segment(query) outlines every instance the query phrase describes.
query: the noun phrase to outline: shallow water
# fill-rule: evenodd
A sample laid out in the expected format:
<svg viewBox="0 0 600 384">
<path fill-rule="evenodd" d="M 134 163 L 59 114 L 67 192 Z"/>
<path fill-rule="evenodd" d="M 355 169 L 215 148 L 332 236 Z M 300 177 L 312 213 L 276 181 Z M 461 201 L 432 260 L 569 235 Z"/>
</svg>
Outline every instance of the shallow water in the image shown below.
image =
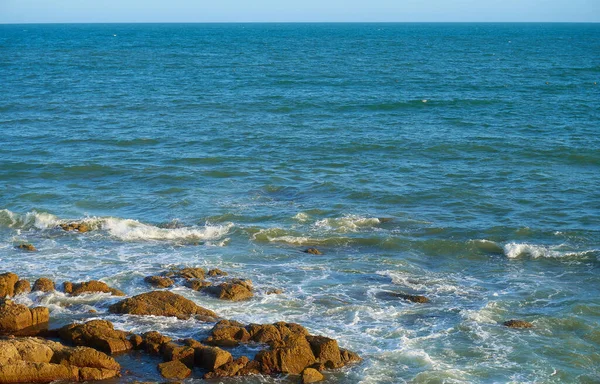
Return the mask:
<svg viewBox="0 0 600 384">
<path fill-rule="evenodd" d="M 132 296 L 148 290 L 142 278 L 174 266 L 218 267 L 237 277 L 252 278 L 257 296 L 247 303 L 226 303 L 182 287 L 174 290 L 223 316 L 245 322 L 293 321 L 305 325 L 311 332 L 337 338 L 341 346 L 359 352 L 364 362 L 326 376 L 329 383 L 393 383 L 600 382 L 600 191 L 600 87 L 600 27 L 595 24 L 335 24 L 115 25 L 1 25 L 0 39 L 0 271 L 12 271 L 26 278 L 51 277 L 58 282 L 100 279 Z M 102 294 L 71 298 L 59 292 L 45 296 L 32 294 L 17 300 L 50 306 L 54 326 L 89 317 L 91 308 L 123 329 L 139 332 L 155 329 L 175 337 L 203 337 L 212 325 L 199 322 L 109 315 L 106 310 L 116 299 Z M 385 291 L 425 294 L 432 302 L 419 305 L 387 297 Z M 82 219 L 95 230 L 85 234 L 63 232 L 57 224 Z M 511 330 L 501 324 L 512 317 L 532 321 L 533 329 Z M 13 247 L 24 241 L 33 243 L 40 251 L 26 254 Z M 249 378 L 231 382 L 286 382 L 286 378 Z M 301 252 L 311 245 L 323 250 L 321 257 Z M 266 295 L 270 288 L 283 288 L 283 295 Z M 141 379 L 124 375 L 121 383 Z"/>
</svg>

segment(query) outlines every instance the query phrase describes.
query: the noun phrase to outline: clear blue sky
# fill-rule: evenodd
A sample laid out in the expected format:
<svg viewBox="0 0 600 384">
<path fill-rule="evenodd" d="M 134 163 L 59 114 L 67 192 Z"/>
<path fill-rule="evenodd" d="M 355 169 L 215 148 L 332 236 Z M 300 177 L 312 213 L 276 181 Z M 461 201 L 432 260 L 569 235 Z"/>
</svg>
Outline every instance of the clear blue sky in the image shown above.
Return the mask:
<svg viewBox="0 0 600 384">
<path fill-rule="evenodd" d="M 246 22 L 353 21 L 536 21 L 600 22 L 600 0 L 210 0 L 0 0 L 0 23 L 93 22 Z"/>
</svg>

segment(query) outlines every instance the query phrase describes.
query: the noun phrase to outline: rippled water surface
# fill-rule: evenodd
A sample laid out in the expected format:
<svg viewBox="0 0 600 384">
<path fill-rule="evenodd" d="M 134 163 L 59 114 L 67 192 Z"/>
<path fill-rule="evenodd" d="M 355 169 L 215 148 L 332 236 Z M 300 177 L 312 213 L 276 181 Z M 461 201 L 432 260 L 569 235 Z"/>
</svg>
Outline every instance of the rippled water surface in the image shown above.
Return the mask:
<svg viewBox="0 0 600 384">
<path fill-rule="evenodd" d="M 31 280 L 44 275 L 61 282 L 100 279 L 132 296 L 148 290 L 142 279 L 171 267 L 188 266 L 218 267 L 237 277 L 251 278 L 256 288 L 255 298 L 242 304 L 223 302 L 183 287 L 173 289 L 224 317 L 246 322 L 294 321 L 303 324 L 313 333 L 329 335 L 365 358 L 360 364 L 327 374 L 328 383 L 564 383 L 600 382 L 600 84 L 600 26 L 596 24 L 336 24 L 114 25 L 0 25 L 0 272 L 11 271 Z M 107 308 L 115 299 L 102 294 L 71 298 L 59 292 L 48 295 L 30 294 L 17 300 L 49 306 L 55 325 L 89 317 L 91 308 L 120 328 L 136 332 L 157 329 L 169 335 L 202 338 L 212 326 L 202 322 L 108 315 Z M 417 293 L 431 298 L 429 304 L 414 304 L 391 297 L 387 292 Z M 58 224 L 83 219 L 95 230 L 87 233 L 64 232 Z M 510 330 L 501 323 L 515 318 L 533 322 L 533 329 Z M 250 378 L 231 382 L 294 382 L 294 378 Z M 14 248 L 23 241 L 33 243 L 40 251 L 28 254 Z M 319 256 L 301 252 L 310 245 L 324 252 Z M 282 295 L 266 295 L 271 288 L 282 288 Z M 123 375 L 121 383 L 145 378 Z M 157 373 L 141 366 L 151 380 Z"/>
</svg>

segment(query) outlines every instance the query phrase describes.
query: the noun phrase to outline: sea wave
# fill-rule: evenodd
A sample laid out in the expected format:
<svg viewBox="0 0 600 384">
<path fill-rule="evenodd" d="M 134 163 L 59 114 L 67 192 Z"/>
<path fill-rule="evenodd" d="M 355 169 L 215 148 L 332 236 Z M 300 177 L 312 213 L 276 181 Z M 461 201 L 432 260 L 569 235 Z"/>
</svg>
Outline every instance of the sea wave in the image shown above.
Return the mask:
<svg viewBox="0 0 600 384">
<path fill-rule="evenodd" d="M 504 254 L 509 258 L 516 258 L 528 256 L 534 258 L 551 258 L 574 257 L 586 257 L 599 252 L 597 249 L 580 251 L 571 249 L 570 247 L 564 244 L 556 245 L 552 246 L 531 244 L 527 243 L 520 243 L 510 242 L 503 246 Z"/>
<path fill-rule="evenodd" d="M 362 229 L 375 227 L 381 223 L 380 218 L 357 216 L 359 215 L 349 215 L 337 218 L 328 218 L 317 221 L 314 225 L 317 229 L 341 232 L 355 232 Z"/>
</svg>

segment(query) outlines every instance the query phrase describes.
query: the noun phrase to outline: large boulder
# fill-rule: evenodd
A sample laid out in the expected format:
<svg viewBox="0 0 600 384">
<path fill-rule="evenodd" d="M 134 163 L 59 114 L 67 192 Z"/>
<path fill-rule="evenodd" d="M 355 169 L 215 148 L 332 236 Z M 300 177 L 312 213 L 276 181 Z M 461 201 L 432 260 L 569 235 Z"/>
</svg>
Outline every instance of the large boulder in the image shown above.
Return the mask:
<svg viewBox="0 0 600 384">
<path fill-rule="evenodd" d="M 238 301 L 249 299 L 253 296 L 252 287 L 251 281 L 245 280 L 236 279 L 229 282 L 222 283 L 218 285 L 205 288 L 205 291 L 214 296 L 218 298 L 223 300 Z"/>
<path fill-rule="evenodd" d="M 256 355 L 255 360 L 260 363 L 262 372 L 269 374 L 279 373 L 294 374 L 300 374 L 303 370 L 316 362 L 316 359 L 312 351 L 310 344 L 304 335 L 293 334 L 285 337 L 285 339 L 270 349 L 261 351 Z"/>
<path fill-rule="evenodd" d="M 207 288 L 208 287 L 212 286 L 212 283 L 210 282 L 198 279 L 190 279 L 185 282 L 185 286 L 192 289 L 193 290 L 197 291 L 201 291 Z"/>
<path fill-rule="evenodd" d="M 337 341 L 333 339 L 322 336 L 308 336 L 306 337 L 317 360 L 320 364 L 324 364 L 328 368 L 338 368 L 343 366 L 340 350 Z"/>
<path fill-rule="evenodd" d="M 305 384 L 318 382 L 324 380 L 324 376 L 317 370 L 313 368 L 306 368 L 302 373 L 301 380 L 301 384 Z"/>
<path fill-rule="evenodd" d="M 109 287 L 106 283 L 100 281 L 92 280 L 91 281 L 78 283 L 64 282 L 63 286 L 65 293 L 72 294 L 70 295 L 77 296 L 86 293 L 95 293 L 93 292 L 109 293 L 115 296 L 125 296 L 125 294 L 120 290 Z"/>
<path fill-rule="evenodd" d="M 28 308 L 27 306 L 21 304 L 17 304 L 9 300 L 7 300 L 0 304 L 0 334 L 36 334 L 40 331 L 47 328 L 49 317 L 49 310 L 45 307 Z"/>
<path fill-rule="evenodd" d="M 130 333 L 114 329 L 113 325 L 109 321 L 103 320 L 93 320 L 82 324 L 72 324 L 62 327 L 59 331 L 59 336 L 64 340 L 76 345 L 81 345 L 94 348 L 106 353 L 111 354 L 127 351 L 134 347 L 128 338 Z"/>
<path fill-rule="evenodd" d="M 93 349 L 84 347 L 70 348 L 56 342 L 34 338 L 13 338 L 0 341 L 0 383 L 17 383 L 30 382 L 43 383 L 55 381 L 81 381 L 109 379 L 119 375 L 120 367 L 118 363 L 110 357 Z"/>
<path fill-rule="evenodd" d="M 189 346 L 182 346 L 175 343 L 170 342 L 163 345 L 162 347 L 164 360 L 167 361 L 179 360 L 191 369 L 194 365 L 195 349 Z"/>
<path fill-rule="evenodd" d="M 174 285 L 174 281 L 171 279 L 167 277 L 157 276 L 148 276 L 143 280 L 147 283 L 155 287 L 160 288 L 166 288 L 170 287 Z"/>
<path fill-rule="evenodd" d="M 121 301 L 109 307 L 109 312 L 114 313 L 140 315 L 169 316 L 173 316 L 182 319 L 188 319 L 194 315 L 213 318 L 217 317 L 216 313 L 210 310 L 200 307 L 190 300 L 180 295 L 165 291 L 154 291 L 141 294 Z"/>
<path fill-rule="evenodd" d="M 195 358 L 196 364 L 207 370 L 212 371 L 234 360 L 233 359 L 231 353 L 218 347 L 204 346 L 202 347 L 196 348 Z"/>
<path fill-rule="evenodd" d="M 55 285 L 53 281 L 51 279 L 42 277 L 42 278 L 37 279 L 34 283 L 32 291 L 33 289 L 34 293 L 36 291 L 47 292 L 51 292 L 55 290 Z"/>
<path fill-rule="evenodd" d="M 163 353 L 163 346 L 167 345 L 171 340 L 171 338 L 163 335 L 156 331 L 151 331 L 143 334 L 141 347 L 145 349 L 147 353 L 158 355 Z"/>
<path fill-rule="evenodd" d="M 17 275 L 8 271 L 7 273 L 0 274 L 0 298 L 11 297 L 14 295 L 14 289 L 15 285 L 19 279 Z"/>
<path fill-rule="evenodd" d="M 25 294 L 31 292 L 31 286 L 28 280 L 25 280 L 21 279 L 23 280 L 18 280 L 14 287 L 14 295 Z"/>
<path fill-rule="evenodd" d="M 174 361 L 165 362 L 158 365 L 158 369 L 162 376 L 168 379 L 177 379 L 182 380 L 189 376 L 193 372 L 185 364 L 178 360 L 172 360 Z"/>
<path fill-rule="evenodd" d="M 203 268 L 183 268 L 183 269 L 176 271 L 172 271 L 168 273 L 167 272 L 167 277 L 174 277 L 188 279 L 196 278 L 199 279 L 204 279 L 206 272 Z"/>
</svg>

